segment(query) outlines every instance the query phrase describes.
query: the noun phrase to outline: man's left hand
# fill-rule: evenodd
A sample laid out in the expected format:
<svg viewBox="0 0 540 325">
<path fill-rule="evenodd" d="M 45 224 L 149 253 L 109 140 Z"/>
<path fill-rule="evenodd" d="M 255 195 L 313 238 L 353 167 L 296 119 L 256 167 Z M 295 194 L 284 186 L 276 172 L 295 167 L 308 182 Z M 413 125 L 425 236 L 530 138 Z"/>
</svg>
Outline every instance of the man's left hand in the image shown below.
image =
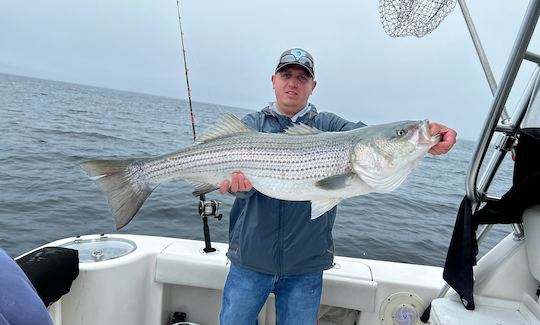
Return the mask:
<svg viewBox="0 0 540 325">
<path fill-rule="evenodd" d="M 239 192 L 249 192 L 253 187 L 250 181 L 246 178 L 242 172 L 238 171 L 233 173 L 231 177 L 231 181 L 227 180 L 222 181 L 221 186 L 220 184 L 219 192 L 222 194 L 230 190 L 230 192 L 234 193 Z"/>
<path fill-rule="evenodd" d="M 432 136 L 437 134 L 441 134 L 441 139 L 439 143 L 432 147 L 428 152 L 434 155 L 446 154 L 454 145 L 456 142 L 457 132 L 452 129 L 440 124 L 433 122 L 429 124 L 429 132 Z"/>
</svg>

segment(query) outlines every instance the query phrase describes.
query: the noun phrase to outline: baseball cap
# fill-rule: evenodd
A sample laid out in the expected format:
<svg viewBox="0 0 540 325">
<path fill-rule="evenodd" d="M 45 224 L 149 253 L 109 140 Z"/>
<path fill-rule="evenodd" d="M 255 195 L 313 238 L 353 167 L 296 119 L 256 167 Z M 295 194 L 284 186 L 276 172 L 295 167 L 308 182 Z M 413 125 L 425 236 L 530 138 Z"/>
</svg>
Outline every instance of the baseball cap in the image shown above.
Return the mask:
<svg viewBox="0 0 540 325">
<path fill-rule="evenodd" d="M 302 49 L 298 48 L 294 48 L 285 51 L 281 54 L 280 58 L 275 70 L 276 73 L 284 67 L 290 65 L 298 65 L 306 69 L 310 74 L 313 79 L 314 77 L 314 61 L 312 55 L 306 51 Z"/>
</svg>

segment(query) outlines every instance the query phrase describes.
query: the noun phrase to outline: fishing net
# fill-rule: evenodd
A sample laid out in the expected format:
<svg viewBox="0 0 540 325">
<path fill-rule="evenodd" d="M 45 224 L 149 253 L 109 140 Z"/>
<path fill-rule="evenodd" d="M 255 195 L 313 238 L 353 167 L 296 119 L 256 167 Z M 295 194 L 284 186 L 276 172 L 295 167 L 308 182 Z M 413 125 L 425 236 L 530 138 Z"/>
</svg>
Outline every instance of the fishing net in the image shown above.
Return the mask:
<svg viewBox="0 0 540 325">
<path fill-rule="evenodd" d="M 418 37 L 422 37 L 437 28 L 441 21 L 455 8 L 456 0 L 379 0 L 379 11 L 383 28 L 388 35 L 394 37 L 400 37 L 412 35 Z"/>
</svg>

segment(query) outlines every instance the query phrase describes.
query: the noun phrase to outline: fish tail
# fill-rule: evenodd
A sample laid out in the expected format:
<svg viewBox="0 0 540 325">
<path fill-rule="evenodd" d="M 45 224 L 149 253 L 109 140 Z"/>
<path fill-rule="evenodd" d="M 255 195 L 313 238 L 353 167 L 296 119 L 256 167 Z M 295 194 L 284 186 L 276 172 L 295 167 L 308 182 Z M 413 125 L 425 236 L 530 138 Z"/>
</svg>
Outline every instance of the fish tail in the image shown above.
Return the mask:
<svg viewBox="0 0 540 325">
<path fill-rule="evenodd" d="M 130 222 L 154 189 L 154 187 L 146 186 L 146 184 L 139 186 L 130 181 L 130 174 L 129 167 L 135 162 L 135 158 L 131 160 L 97 160 L 85 161 L 80 164 L 81 168 L 93 179 L 101 190 L 105 193 L 115 219 L 116 227 L 119 230 Z"/>
</svg>

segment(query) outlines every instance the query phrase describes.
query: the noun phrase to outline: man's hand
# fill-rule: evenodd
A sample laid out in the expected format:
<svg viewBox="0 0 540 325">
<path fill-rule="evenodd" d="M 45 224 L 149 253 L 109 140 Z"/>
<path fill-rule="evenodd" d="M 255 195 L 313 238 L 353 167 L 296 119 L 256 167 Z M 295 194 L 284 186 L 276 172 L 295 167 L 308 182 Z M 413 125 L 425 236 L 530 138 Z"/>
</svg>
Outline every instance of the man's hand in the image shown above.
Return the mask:
<svg viewBox="0 0 540 325">
<path fill-rule="evenodd" d="M 241 172 L 233 172 L 230 183 L 229 180 L 224 180 L 221 184 L 219 190 L 222 195 L 229 190 L 234 193 L 239 192 L 247 192 L 251 190 L 253 186 L 249 180 L 245 178 L 244 174 Z"/>
<path fill-rule="evenodd" d="M 441 139 L 439 143 L 432 147 L 428 152 L 434 155 L 445 154 L 452 148 L 456 141 L 457 133 L 456 131 L 443 125 L 436 123 L 429 123 L 429 132 L 432 136 L 437 134 L 441 134 Z"/>
</svg>

